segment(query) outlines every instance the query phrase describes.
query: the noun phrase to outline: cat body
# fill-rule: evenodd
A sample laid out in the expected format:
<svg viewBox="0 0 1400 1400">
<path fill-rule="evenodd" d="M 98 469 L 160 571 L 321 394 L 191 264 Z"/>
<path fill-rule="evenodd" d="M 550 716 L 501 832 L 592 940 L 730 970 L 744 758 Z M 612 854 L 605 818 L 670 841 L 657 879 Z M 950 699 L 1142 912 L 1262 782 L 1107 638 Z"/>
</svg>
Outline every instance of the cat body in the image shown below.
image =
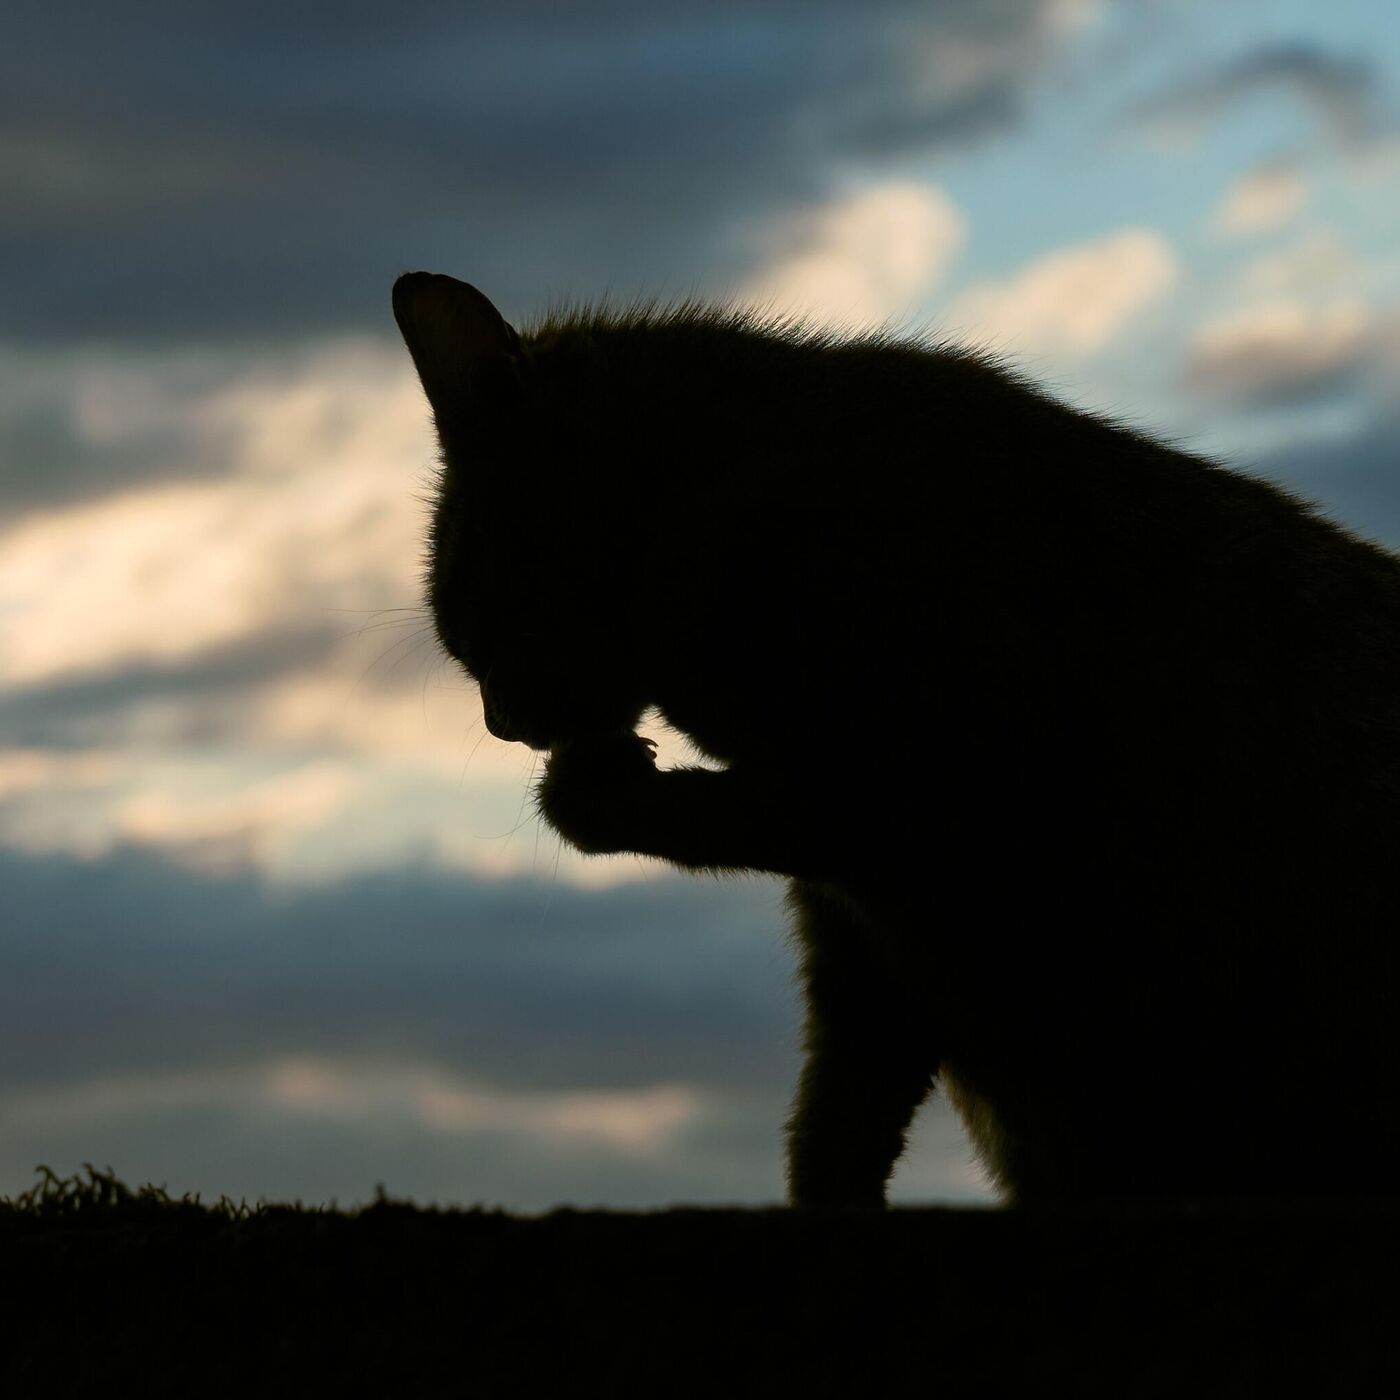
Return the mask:
<svg viewBox="0 0 1400 1400">
<path fill-rule="evenodd" d="M 1054 402 L 972 353 L 875 336 L 844 342 L 701 307 L 557 315 L 518 335 L 476 290 L 446 277 L 409 273 L 395 285 L 395 311 L 434 410 L 444 457 L 427 585 L 442 642 L 480 684 L 491 731 L 550 753 L 537 801 L 550 825 L 584 851 L 632 851 L 696 870 L 759 870 L 786 876 L 806 1005 L 805 1063 L 787 1138 L 790 1194 L 797 1205 L 879 1204 L 914 1112 L 937 1083 L 947 1095 L 1006 1200 L 1391 1194 L 1400 1180 L 1400 1040 L 1393 862 L 1400 825 L 1400 560 L 1335 526 L 1283 491 Z M 722 768 L 658 770 L 635 726 L 652 705 Z"/>
</svg>

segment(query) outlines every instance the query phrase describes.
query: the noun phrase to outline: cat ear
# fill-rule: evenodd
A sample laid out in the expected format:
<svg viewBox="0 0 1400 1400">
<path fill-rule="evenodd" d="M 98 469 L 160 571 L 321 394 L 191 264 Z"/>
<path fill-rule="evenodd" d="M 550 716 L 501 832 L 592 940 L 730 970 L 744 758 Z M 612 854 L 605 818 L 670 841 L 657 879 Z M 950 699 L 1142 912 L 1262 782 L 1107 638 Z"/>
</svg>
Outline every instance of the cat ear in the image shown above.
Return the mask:
<svg viewBox="0 0 1400 1400">
<path fill-rule="evenodd" d="M 521 348 L 518 335 L 486 297 L 474 287 L 446 275 L 412 271 L 398 277 L 391 293 L 394 315 L 413 360 L 424 389 L 436 413 L 452 409 L 472 387 L 514 376 L 515 358 Z"/>
</svg>

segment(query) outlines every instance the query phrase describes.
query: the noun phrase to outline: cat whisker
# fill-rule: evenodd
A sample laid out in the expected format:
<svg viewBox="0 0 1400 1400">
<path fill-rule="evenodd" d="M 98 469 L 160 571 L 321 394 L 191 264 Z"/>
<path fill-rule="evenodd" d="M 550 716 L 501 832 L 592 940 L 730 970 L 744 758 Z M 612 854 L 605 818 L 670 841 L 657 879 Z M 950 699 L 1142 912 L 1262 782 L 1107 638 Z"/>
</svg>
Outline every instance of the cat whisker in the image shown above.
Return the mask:
<svg viewBox="0 0 1400 1400">
<path fill-rule="evenodd" d="M 404 618 L 374 623 L 368 623 L 352 631 L 341 634 L 343 640 L 352 637 L 357 638 L 368 633 L 407 627 L 413 625 L 414 618 Z"/>
<path fill-rule="evenodd" d="M 556 848 L 547 896 L 536 929 L 537 933 L 542 929 L 546 918 L 551 908 L 557 884 L 560 863 L 563 847 L 563 839 L 556 835 L 555 840 Z"/>
<path fill-rule="evenodd" d="M 467 771 L 477 752 L 487 736 L 488 732 L 483 725 L 482 730 L 464 764 L 459 779 L 459 789 L 464 783 Z M 483 722 L 479 718 L 472 727 Z M 470 735 L 472 729 L 468 729 L 467 734 Z"/>
<path fill-rule="evenodd" d="M 524 817 L 514 826 L 505 832 L 494 834 L 487 834 L 477 833 L 476 840 L 508 840 L 530 821 L 538 819 L 533 811 L 529 816 Z"/>
<path fill-rule="evenodd" d="M 416 645 L 400 655 L 398 659 L 392 664 L 384 674 L 386 679 L 394 673 L 404 661 L 418 656 L 422 653 L 424 646 L 433 644 L 435 639 L 432 635 L 424 637 L 420 634 L 419 639 Z"/>
<path fill-rule="evenodd" d="M 531 864 L 531 876 L 535 876 L 538 866 L 538 860 L 540 833 L 543 824 L 538 820 L 538 813 L 535 813 L 534 836 Z M 526 796 L 527 800 L 533 790 L 535 776 L 538 764 L 538 754 L 532 754 L 531 770 L 526 787 Z"/>
<path fill-rule="evenodd" d="M 423 722 L 426 731 L 428 724 L 426 709 L 426 694 L 430 679 L 435 675 L 431 667 L 425 668 L 420 700 Z M 437 663 L 437 671 L 439 675 L 447 658 L 440 654 Z"/>
<path fill-rule="evenodd" d="M 526 806 L 533 792 L 533 782 L 538 755 L 531 751 L 530 773 L 523 790 L 521 801 L 516 814 L 515 825 L 500 838 L 485 838 L 489 839 L 508 839 L 532 820 L 538 822 L 538 815 L 532 811 L 529 816 L 525 815 Z"/>
<path fill-rule="evenodd" d="M 415 607 L 389 607 L 373 609 L 359 609 L 328 606 L 323 606 L 321 611 L 346 614 L 366 615 L 367 620 L 358 631 L 344 635 L 359 635 L 364 631 L 387 627 L 406 625 L 416 618 L 424 616 L 424 608 L 420 605 Z M 405 617 L 386 619 L 386 614 L 407 614 Z"/>
<path fill-rule="evenodd" d="M 361 609 L 338 607 L 327 605 L 320 610 L 325 611 L 358 614 L 370 614 L 375 616 L 391 612 L 407 612 L 421 614 L 423 610 L 421 606 L 413 607 L 402 606 L 398 607 L 388 607 L 373 609 Z"/>
<path fill-rule="evenodd" d="M 425 632 L 429 631 L 429 627 L 423 626 L 414 633 L 399 639 L 394 643 L 362 672 L 360 680 L 366 679 L 375 666 L 379 665 L 396 650 L 408 643 L 419 641 L 420 645 Z M 391 674 L 399 662 L 395 662 L 387 674 Z M 411 655 L 415 653 L 411 651 L 403 655 Z M 401 654 L 399 661 L 405 659 Z"/>
</svg>

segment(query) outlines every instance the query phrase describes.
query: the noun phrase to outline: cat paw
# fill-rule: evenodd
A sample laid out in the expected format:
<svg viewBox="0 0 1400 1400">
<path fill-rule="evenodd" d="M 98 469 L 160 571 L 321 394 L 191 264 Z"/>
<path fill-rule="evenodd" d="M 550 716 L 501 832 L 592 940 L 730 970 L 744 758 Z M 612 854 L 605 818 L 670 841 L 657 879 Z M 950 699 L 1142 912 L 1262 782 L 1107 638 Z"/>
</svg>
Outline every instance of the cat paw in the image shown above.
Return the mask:
<svg viewBox="0 0 1400 1400">
<path fill-rule="evenodd" d="M 646 830 L 646 797 L 659 776 L 655 764 L 655 741 L 626 730 L 571 739 L 553 746 L 535 796 L 538 808 L 551 827 L 585 854 L 602 854 L 638 850 Z"/>
</svg>

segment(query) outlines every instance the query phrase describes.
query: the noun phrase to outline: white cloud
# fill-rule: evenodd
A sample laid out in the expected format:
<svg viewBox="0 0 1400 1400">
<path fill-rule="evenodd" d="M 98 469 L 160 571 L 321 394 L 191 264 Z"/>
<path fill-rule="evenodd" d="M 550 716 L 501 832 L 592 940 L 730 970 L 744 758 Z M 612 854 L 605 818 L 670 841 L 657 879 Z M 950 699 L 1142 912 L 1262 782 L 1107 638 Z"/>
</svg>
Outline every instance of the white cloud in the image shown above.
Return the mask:
<svg viewBox="0 0 1400 1400">
<path fill-rule="evenodd" d="M 1308 187 L 1300 172 L 1289 164 L 1273 164 L 1248 172 L 1233 183 L 1213 216 L 1212 225 L 1221 236 L 1234 238 L 1255 235 L 1279 228 L 1291 221 L 1303 208 L 1308 198 Z"/>
<path fill-rule="evenodd" d="M 1285 396 L 1297 397 L 1324 388 L 1343 374 L 1362 364 L 1372 345 L 1373 322 L 1365 307 L 1357 301 L 1340 300 L 1324 307 L 1310 307 L 1296 300 L 1278 299 L 1252 305 L 1209 321 L 1196 335 L 1186 372 L 1187 382 L 1199 391 L 1214 395 L 1260 401 Z"/>
<path fill-rule="evenodd" d="M 378 614 L 371 609 L 417 603 L 424 520 L 419 494 L 433 449 L 428 415 L 406 354 L 388 347 L 345 342 L 279 361 L 230 366 L 204 383 L 180 378 L 178 364 L 146 363 L 151 382 L 88 358 L 66 388 L 67 400 L 85 438 L 115 443 L 147 433 L 171 408 L 194 475 L 24 515 L 0 536 L 0 651 L 10 707 L 90 684 L 102 696 L 66 732 L 90 748 L 55 752 L 29 743 L 0 749 L 0 842 L 25 850 L 95 857 L 124 844 L 145 845 L 180 863 L 207 870 L 252 868 L 277 881 L 317 880 L 415 858 L 489 875 L 536 875 L 600 885 L 638 877 L 636 860 L 588 861 L 537 837 L 527 786 L 533 759 L 523 750 L 485 735 L 476 689 L 441 654 L 421 612 Z M 255 656 L 266 640 L 317 628 L 344 628 L 342 641 L 297 663 L 295 650 L 269 678 L 252 676 L 124 692 L 124 678 L 141 666 L 194 668 L 233 645 Z M 673 764 L 684 747 L 654 729 Z"/>
<path fill-rule="evenodd" d="M 1057 250 L 1032 262 L 1007 281 L 977 284 L 955 302 L 943 319 L 954 337 L 1010 353 L 1026 351 L 1088 355 L 1103 349 L 1132 318 L 1159 300 L 1176 281 L 1179 263 L 1169 243 L 1154 230 L 1134 226 L 1091 242 Z"/>
<path fill-rule="evenodd" d="M 1400 135 L 1384 134 L 1357 149 L 1350 150 L 1344 155 L 1343 170 L 1361 186 L 1389 185 L 1400 177 Z"/>
<path fill-rule="evenodd" d="M 405 356 L 354 343 L 321 351 L 278 382 L 258 372 L 213 390 L 188 411 L 190 453 L 231 452 L 236 469 L 215 479 L 151 485 L 76 506 L 29 514 L 0 536 L 0 651 L 10 685 L 28 685 L 107 672 L 136 663 L 172 663 L 263 632 L 291 618 L 324 626 L 328 608 L 384 598 L 415 599 L 423 512 L 413 494 L 430 450 L 422 401 Z M 120 377 L 106 394 L 87 387 L 76 408 L 85 433 L 107 439 L 141 428 L 150 405 L 122 391 Z"/>
<path fill-rule="evenodd" d="M 407 1116 L 417 1125 L 442 1134 L 502 1132 L 536 1138 L 556 1147 L 574 1142 L 590 1142 L 620 1151 L 656 1155 L 670 1146 L 677 1133 L 700 1117 L 703 1096 L 691 1086 L 668 1084 L 630 1091 L 510 1092 L 489 1089 L 425 1065 L 364 1065 L 298 1058 L 270 1066 L 263 1083 L 268 1104 L 290 1114 L 357 1121 Z"/>
<path fill-rule="evenodd" d="M 1320 286 L 1354 276 L 1357 270 L 1356 260 L 1339 232 L 1331 228 L 1315 228 L 1303 234 L 1286 247 L 1260 257 L 1245 268 L 1241 276 L 1241 283 L 1247 290 L 1258 293 L 1304 292 L 1314 291 Z"/>
<path fill-rule="evenodd" d="M 209 873 L 253 872 L 273 885 L 306 885 L 417 862 L 486 879 L 521 877 L 599 889 L 660 876 L 661 864 L 635 856 L 585 857 L 565 846 L 538 818 L 529 795 L 543 759 L 479 732 L 420 729 L 417 746 L 375 751 L 280 748 L 255 729 L 245 743 L 129 745 L 60 753 L 31 748 L 0 749 L 0 845 L 38 855 L 64 854 L 94 860 L 125 846 L 145 847 L 181 866 Z M 691 759 L 686 744 L 652 723 L 642 729 L 658 737 L 663 768 Z"/>
<path fill-rule="evenodd" d="M 1047 26 L 1052 32 L 1070 34 L 1101 23 L 1105 16 L 1105 0 L 1051 0 L 1045 16 Z"/>
<path fill-rule="evenodd" d="M 585 1146 L 656 1157 L 672 1148 L 679 1133 L 695 1125 L 708 1111 L 703 1091 L 685 1084 L 659 1084 L 632 1090 L 513 1091 L 489 1087 L 430 1064 L 292 1057 L 232 1070 L 205 1067 L 196 1072 L 112 1076 L 31 1092 L 0 1094 L 0 1121 L 13 1133 L 152 1112 L 236 1111 L 262 1119 L 273 1116 L 418 1127 L 440 1135 L 501 1134 L 533 1142 L 537 1150 Z"/>
<path fill-rule="evenodd" d="M 937 187 L 898 180 L 870 188 L 818 210 L 796 226 L 787 226 L 777 237 L 783 248 L 739 295 L 739 300 L 787 312 L 807 315 L 821 324 L 852 328 L 878 324 L 904 314 L 937 283 L 966 238 L 966 220 L 954 204 Z"/>
<path fill-rule="evenodd" d="M 119 767 L 119 758 L 115 753 L 92 750 L 68 751 L 19 747 L 0 750 L 0 802 L 37 791 L 57 789 L 85 792 L 110 783 Z"/>
<path fill-rule="evenodd" d="M 183 790 L 147 783 L 116 804 L 112 815 L 114 835 L 123 840 L 182 853 L 189 863 L 206 870 L 240 869 L 250 864 L 270 865 L 275 861 L 275 846 L 285 844 L 298 833 L 321 825 L 356 799 L 362 780 L 355 766 L 324 759 L 237 786 L 200 790 L 200 784 L 189 784 Z"/>
</svg>

